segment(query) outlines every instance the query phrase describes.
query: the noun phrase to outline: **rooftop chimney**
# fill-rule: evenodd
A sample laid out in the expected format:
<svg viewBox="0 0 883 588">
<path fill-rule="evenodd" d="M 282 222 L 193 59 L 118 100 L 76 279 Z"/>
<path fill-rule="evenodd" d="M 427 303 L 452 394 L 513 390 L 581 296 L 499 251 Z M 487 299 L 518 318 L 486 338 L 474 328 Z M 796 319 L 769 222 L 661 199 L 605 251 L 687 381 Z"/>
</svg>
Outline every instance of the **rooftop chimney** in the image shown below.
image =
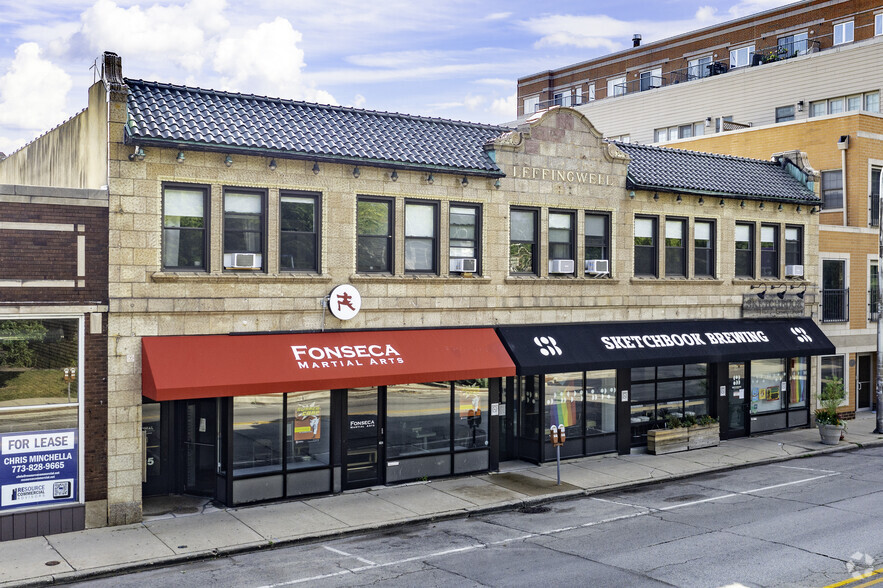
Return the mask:
<svg viewBox="0 0 883 588">
<path fill-rule="evenodd" d="M 641 42 L 642 36 L 641 34 L 634 34 L 632 39 L 633 43 L 633 47 L 636 47 L 640 46 Z"/>
</svg>

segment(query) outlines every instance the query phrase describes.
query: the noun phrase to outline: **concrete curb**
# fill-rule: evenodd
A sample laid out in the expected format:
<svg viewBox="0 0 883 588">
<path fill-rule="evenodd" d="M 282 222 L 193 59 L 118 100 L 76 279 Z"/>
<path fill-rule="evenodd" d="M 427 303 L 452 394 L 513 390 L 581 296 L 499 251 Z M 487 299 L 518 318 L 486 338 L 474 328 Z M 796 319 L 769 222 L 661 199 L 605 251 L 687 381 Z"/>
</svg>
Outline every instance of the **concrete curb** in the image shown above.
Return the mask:
<svg viewBox="0 0 883 588">
<path fill-rule="evenodd" d="M 704 475 L 784 462 L 816 456 L 855 450 L 883 445 L 883 438 L 863 443 L 846 441 L 836 446 L 827 447 L 796 454 L 770 458 L 747 463 L 710 467 L 702 471 L 680 474 L 673 474 L 663 478 L 645 479 L 614 484 L 598 488 L 573 490 L 512 500 L 499 503 L 424 515 L 418 515 L 393 521 L 368 524 L 287 538 L 276 541 L 266 540 L 150 559 L 116 565 L 46 575 L 25 580 L 0 583 L 0 588 L 21 588 L 82 581 L 159 568 L 282 547 L 313 543 L 330 538 L 348 537 L 369 531 L 402 527 L 417 524 L 450 520 L 513 510 L 621 490 L 625 490 L 692 478 Z"/>
</svg>

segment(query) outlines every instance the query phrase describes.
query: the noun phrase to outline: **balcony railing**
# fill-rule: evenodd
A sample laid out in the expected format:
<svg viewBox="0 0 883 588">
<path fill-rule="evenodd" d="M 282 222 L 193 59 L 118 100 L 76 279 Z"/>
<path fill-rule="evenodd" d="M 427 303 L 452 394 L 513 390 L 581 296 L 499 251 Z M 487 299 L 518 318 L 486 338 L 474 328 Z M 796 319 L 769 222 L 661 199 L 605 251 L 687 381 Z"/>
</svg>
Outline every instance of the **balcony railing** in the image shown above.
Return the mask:
<svg viewBox="0 0 883 588">
<path fill-rule="evenodd" d="M 868 291 L 868 322 L 875 322 L 879 319 L 879 315 L 877 303 L 878 299 L 878 292 L 876 288 L 873 288 Z"/>
<path fill-rule="evenodd" d="M 823 289 L 821 293 L 821 318 L 822 322 L 847 322 L 849 319 L 849 288 L 845 289 Z"/>
<path fill-rule="evenodd" d="M 612 93 L 606 98 L 615 97 L 696 80 L 727 73 L 732 70 L 728 59 L 671 71 L 661 76 L 643 76 L 612 87 Z M 823 51 L 819 39 L 804 39 L 775 45 L 752 52 L 749 56 L 748 66 L 756 66 L 789 59 L 802 55 Z M 579 96 L 566 94 L 559 97 L 539 102 L 535 107 L 535 111 L 547 109 L 553 106 L 577 106 L 591 101 L 587 95 Z"/>
</svg>

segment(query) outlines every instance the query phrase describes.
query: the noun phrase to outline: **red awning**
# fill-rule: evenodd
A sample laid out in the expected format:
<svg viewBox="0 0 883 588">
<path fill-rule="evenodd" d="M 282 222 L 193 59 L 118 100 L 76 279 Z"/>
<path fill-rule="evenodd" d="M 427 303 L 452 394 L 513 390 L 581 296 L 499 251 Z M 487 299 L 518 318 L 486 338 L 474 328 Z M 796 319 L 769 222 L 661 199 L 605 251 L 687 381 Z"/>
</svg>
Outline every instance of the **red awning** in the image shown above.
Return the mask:
<svg viewBox="0 0 883 588">
<path fill-rule="evenodd" d="M 146 337 L 142 339 L 142 394 L 157 401 L 303 391 L 511 376 L 515 374 L 515 366 L 493 329 L 441 329 L 437 330 L 370 331 L 298 334 L 175 336 Z"/>
</svg>

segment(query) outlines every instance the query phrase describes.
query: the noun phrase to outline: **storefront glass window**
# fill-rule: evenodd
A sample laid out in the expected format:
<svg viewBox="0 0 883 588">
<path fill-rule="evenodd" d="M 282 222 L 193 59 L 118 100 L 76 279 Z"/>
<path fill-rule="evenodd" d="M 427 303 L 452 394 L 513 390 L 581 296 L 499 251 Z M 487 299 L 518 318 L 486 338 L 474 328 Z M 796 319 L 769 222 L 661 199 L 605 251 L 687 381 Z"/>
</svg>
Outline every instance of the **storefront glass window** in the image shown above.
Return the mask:
<svg viewBox="0 0 883 588">
<path fill-rule="evenodd" d="M 632 385 L 631 392 L 631 436 L 633 444 L 641 445 L 646 442 L 646 434 L 649 429 L 666 426 L 666 420 L 671 417 L 681 419 L 688 416 L 699 416 L 708 414 L 708 399 L 707 364 L 688 364 L 667 366 L 635 368 L 631 370 Z"/>
<path fill-rule="evenodd" d="M 785 359 L 773 359 L 755 360 L 751 362 L 751 402 L 750 413 L 754 414 L 782 410 L 784 406 L 784 392 L 786 384 Z"/>
<path fill-rule="evenodd" d="M 483 379 L 454 382 L 454 398 L 455 404 L 454 427 L 454 450 L 484 449 L 489 445 L 488 436 L 488 379 Z"/>
<path fill-rule="evenodd" d="M 417 455 L 450 450 L 451 442 L 450 428 L 451 416 L 451 386 L 449 382 L 410 384 L 387 387 L 387 457 L 392 458 Z"/>
<path fill-rule="evenodd" d="M 546 405 L 545 418 L 545 430 L 548 431 L 553 425 L 557 427 L 565 426 L 566 436 L 570 438 L 581 437 L 583 433 L 583 422 L 584 418 L 583 409 L 584 392 L 583 387 L 583 372 L 550 374 L 545 376 L 545 401 Z"/>
<path fill-rule="evenodd" d="M 792 358 L 790 361 L 790 384 L 789 407 L 805 407 L 808 394 L 807 380 L 808 366 L 808 358 Z"/>
<path fill-rule="evenodd" d="M 586 435 L 615 432 L 616 384 L 616 370 L 611 370 L 587 371 L 586 376 L 585 396 L 586 400 L 585 411 Z"/>
<path fill-rule="evenodd" d="M 822 357 L 820 361 L 820 375 L 821 381 L 820 389 L 823 389 L 826 384 L 837 378 L 844 380 L 844 356 L 839 355 L 835 356 L 830 356 Z"/>
<path fill-rule="evenodd" d="M 331 435 L 330 414 L 331 406 L 330 391 L 317 391 L 287 394 L 287 420 L 285 434 L 288 470 L 330 464 L 330 439 Z"/>
<path fill-rule="evenodd" d="M 242 396 L 233 398 L 233 463 L 234 475 L 253 474 L 282 470 L 283 409 L 284 399 L 283 394 L 263 394 L 265 395 Z"/>
</svg>

